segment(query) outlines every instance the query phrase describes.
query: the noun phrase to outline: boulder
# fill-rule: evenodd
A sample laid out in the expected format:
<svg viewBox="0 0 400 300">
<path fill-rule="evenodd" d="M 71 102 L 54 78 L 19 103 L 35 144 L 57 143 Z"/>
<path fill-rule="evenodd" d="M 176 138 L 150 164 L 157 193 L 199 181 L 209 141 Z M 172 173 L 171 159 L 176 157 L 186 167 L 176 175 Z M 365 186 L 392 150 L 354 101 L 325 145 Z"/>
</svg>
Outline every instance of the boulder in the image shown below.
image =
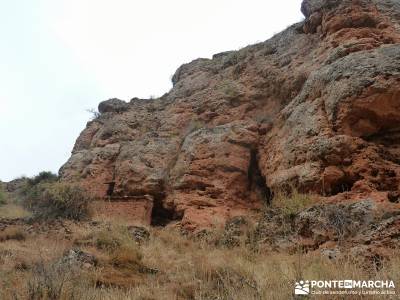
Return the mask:
<svg viewBox="0 0 400 300">
<path fill-rule="evenodd" d="M 100 113 L 114 112 L 115 113 L 121 113 L 125 111 L 129 108 L 128 104 L 126 102 L 116 98 L 114 98 L 102 102 L 99 104 L 98 109 Z"/>
</svg>

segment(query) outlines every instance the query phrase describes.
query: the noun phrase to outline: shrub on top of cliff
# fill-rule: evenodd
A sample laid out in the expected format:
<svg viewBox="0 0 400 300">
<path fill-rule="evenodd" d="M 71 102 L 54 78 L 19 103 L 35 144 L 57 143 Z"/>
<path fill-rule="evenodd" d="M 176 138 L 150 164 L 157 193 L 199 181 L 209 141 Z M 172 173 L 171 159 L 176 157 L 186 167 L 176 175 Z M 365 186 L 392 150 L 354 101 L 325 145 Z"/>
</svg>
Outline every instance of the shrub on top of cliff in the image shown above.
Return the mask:
<svg viewBox="0 0 400 300">
<path fill-rule="evenodd" d="M 89 109 L 86 110 L 86 111 L 91 114 L 91 121 L 98 119 L 101 115 L 99 111 L 93 108 Z"/>
<path fill-rule="evenodd" d="M 32 186 L 25 190 L 24 203 L 29 209 L 33 211 L 34 218 L 44 220 L 59 218 L 78 220 L 85 219 L 89 214 L 89 206 L 90 198 L 84 189 L 77 185 L 55 182 L 42 182 L 33 186 Z"/>
</svg>

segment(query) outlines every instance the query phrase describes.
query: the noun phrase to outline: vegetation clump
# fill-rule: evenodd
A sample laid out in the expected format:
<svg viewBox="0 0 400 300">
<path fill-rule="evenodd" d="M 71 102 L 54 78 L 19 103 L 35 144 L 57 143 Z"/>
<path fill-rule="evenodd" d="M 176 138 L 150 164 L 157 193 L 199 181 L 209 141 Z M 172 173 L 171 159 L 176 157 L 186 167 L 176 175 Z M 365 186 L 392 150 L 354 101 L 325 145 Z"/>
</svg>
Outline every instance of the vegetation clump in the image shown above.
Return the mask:
<svg viewBox="0 0 400 300">
<path fill-rule="evenodd" d="M 283 216 L 290 219 L 295 217 L 299 213 L 308 207 L 310 207 L 315 201 L 312 196 L 313 195 L 301 193 L 295 188 L 290 188 L 292 189 L 288 192 L 281 191 L 277 193 L 275 193 L 272 205 L 277 208 L 282 212 Z"/>
<path fill-rule="evenodd" d="M 76 220 L 81 220 L 86 218 L 89 214 L 89 206 L 90 198 L 84 189 L 77 185 L 56 182 L 58 183 L 44 183 L 34 186 L 30 191 L 29 196 L 26 200 L 30 208 L 34 213 L 34 216 L 40 219 L 47 219 L 62 218 Z"/>
<path fill-rule="evenodd" d="M 40 174 L 32 178 L 28 179 L 26 184 L 22 191 L 23 204 L 34 213 L 34 218 L 46 220 L 51 219 L 60 218 L 76 220 L 82 220 L 89 216 L 89 204 L 91 199 L 85 190 L 80 185 L 58 182 L 58 176 L 49 172 L 41 172 Z"/>
<path fill-rule="evenodd" d="M 27 185 L 31 187 L 40 184 L 38 183 L 49 182 L 55 182 L 58 180 L 58 176 L 55 174 L 49 171 L 42 171 L 37 175 L 31 178 L 28 178 L 27 181 Z"/>
</svg>

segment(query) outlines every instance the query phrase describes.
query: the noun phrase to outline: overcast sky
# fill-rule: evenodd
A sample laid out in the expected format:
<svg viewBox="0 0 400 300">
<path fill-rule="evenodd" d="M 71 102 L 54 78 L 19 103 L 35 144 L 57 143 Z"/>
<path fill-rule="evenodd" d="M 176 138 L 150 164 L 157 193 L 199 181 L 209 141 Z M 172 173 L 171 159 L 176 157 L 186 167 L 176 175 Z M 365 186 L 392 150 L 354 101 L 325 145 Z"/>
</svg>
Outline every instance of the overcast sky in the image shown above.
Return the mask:
<svg viewBox="0 0 400 300">
<path fill-rule="evenodd" d="M 97 106 L 100 101 L 115 97 L 126 100 L 136 97 L 160 96 L 171 88 L 170 77 L 180 65 L 200 57 L 209 57 L 218 52 L 238 49 L 249 44 L 265 40 L 303 18 L 300 12 L 301 0 L 281 0 L 277 1 L 259 0 L 141 0 L 0 0 L 0 35 L 1 39 L 0 54 L 0 180 L 7 181 L 22 175 L 32 176 L 42 170 L 57 172 L 59 168 L 68 158 L 76 139 L 90 117 L 86 110 Z"/>
</svg>

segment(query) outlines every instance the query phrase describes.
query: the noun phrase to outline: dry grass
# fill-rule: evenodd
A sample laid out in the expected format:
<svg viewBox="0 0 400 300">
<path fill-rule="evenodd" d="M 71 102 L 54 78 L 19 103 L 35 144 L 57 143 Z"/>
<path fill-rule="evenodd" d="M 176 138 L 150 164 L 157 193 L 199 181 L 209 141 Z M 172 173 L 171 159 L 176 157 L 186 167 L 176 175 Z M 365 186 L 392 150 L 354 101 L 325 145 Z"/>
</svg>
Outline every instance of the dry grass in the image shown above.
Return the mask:
<svg viewBox="0 0 400 300">
<path fill-rule="evenodd" d="M 237 299 L 249 300 L 278 299 L 296 299 L 293 294 L 295 281 L 302 279 L 316 280 L 347 279 L 363 280 L 367 279 L 392 280 L 396 283 L 400 282 L 400 257 L 393 252 L 391 262 L 385 261 L 378 270 L 354 258 L 347 257 L 333 261 L 316 253 L 305 254 L 300 252 L 293 254 L 262 251 L 262 247 L 255 247 L 248 238 L 254 230 L 251 223 L 240 223 L 245 234 L 231 243 L 230 239 L 224 241 L 225 233 L 217 230 L 203 236 L 194 238 L 185 236 L 173 228 L 151 228 L 150 240 L 137 243 L 128 228 L 121 220 L 98 220 L 94 223 L 65 221 L 51 225 L 44 223 L 34 229 L 29 225 L 11 226 L 0 232 L 0 299 L 119 299 L 155 300 L 170 299 L 182 300 Z M 289 194 L 276 195 L 273 205 L 281 210 L 283 216 L 290 217 L 313 204 L 313 197 L 293 191 Z M 95 259 L 96 264 L 78 263 L 71 264 L 60 263 L 69 251 L 78 248 Z M 0 218 L 5 215 L 9 218 L 25 216 L 25 211 L 17 205 L 9 203 L 0 208 Z M 328 299 L 344 299 L 339 296 L 332 296 Z M 367 299 L 354 296 L 345 299 Z M 308 299 L 318 299 L 315 295 Z"/>
<path fill-rule="evenodd" d="M 12 219 L 25 218 L 31 216 L 31 213 L 21 206 L 13 203 L 8 203 L 0 207 L 0 220 L 1 218 L 8 219 Z"/>
<path fill-rule="evenodd" d="M 275 192 L 275 194 L 273 202 L 273 206 L 279 208 L 283 214 L 283 216 L 292 217 L 302 211 L 316 202 L 313 196 L 309 194 L 305 194 L 301 193 L 296 189 L 292 187 L 288 192 L 282 191 Z"/>
<path fill-rule="evenodd" d="M 243 241 L 233 248 L 216 245 L 213 239 L 193 239 L 182 235 L 174 229 L 151 229 L 151 237 L 149 241 L 137 244 L 125 226 L 102 223 L 95 228 L 89 223 L 72 223 L 67 223 L 69 229 L 74 233 L 67 239 L 63 233 L 56 231 L 27 234 L 24 240 L 9 239 L 0 244 L 0 299 L 134 299 L 147 300 L 178 299 L 183 300 L 196 299 L 293 299 L 294 281 L 301 279 L 378 279 L 382 280 L 389 279 L 396 283 L 400 282 L 400 259 L 394 253 L 392 262 L 384 262 L 381 269 L 366 268 L 360 262 L 350 258 L 332 261 L 315 253 L 290 255 L 285 253 L 266 252 L 256 251 Z M 58 263 L 66 250 L 78 247 L 98 259 L 98 264 L 90 267 L 63 265 Z M 343 299 L 332 297 L 328 299 Z M 362 299 L 355 297 L 347 299 Z"/>
<path fill-rule="evenodd" d="M 25 240 L 26 236 L 26 234 L 22 228 L 20 227 L 9 227 L 2 231 L 0 233 L 0 242 L 3 242 L 9 240 L 15 240 L 20 241 Z"/>
<path fill-rule="evenodd" d="M 29 217 L 31 214 L 21 206 L 17 204 L 16 200 L 15 200 L 13 195 L 10 194 L 3 191 L 0 186 L 0 219 L 13 219 Z"/>
<path fill-rule="evenodd" d="M 35 279 L 39 280 L 40 274 L 40 265 L 44 266 L 46 270 L 51 268 L 52 262 L 58 259 L 62 256 L 65 250 L 71 247 L 71 242 L 59 235 L 47 232 L 43 234 L 30 234 L 26 232 L 21 227 L 11 228 L 6 229 L 4 232 L 10 233 L 14 232 L 17 238 L 4 240 L 0 244 L 0 299 L 52 299 L 44 297 L 33 296 L 30 285 L 34 284 Z M 21 239 L 21 230 L 24 238 Z"/>
</svg>

